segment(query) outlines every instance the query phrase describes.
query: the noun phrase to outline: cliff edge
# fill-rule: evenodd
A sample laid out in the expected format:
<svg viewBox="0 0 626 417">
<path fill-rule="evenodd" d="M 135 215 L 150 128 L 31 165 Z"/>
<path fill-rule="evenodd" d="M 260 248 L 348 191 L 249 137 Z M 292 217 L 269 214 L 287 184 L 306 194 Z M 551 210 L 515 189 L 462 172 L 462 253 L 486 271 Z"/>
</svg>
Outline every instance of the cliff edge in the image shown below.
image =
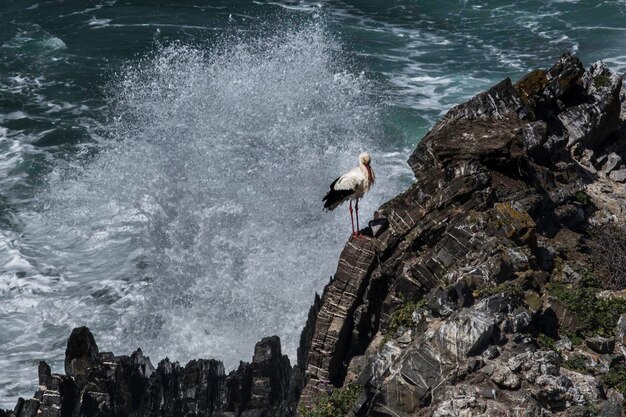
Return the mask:
<svg viewBox="0 0 626 417">
<path fill-rule="evenodd" d="M 451 110 L 426 135 L 408 160 L 417 180 L 407 191 L 383 205 L 377 212 L 371 239 L 349 241 L 341 256 L 337 273 L 304 330 L 301 361 L 307 383 L 299 402 L 309 410 L 331 391 L 352 381 L 363 389 L 349 415 L 386 416 L 621 416 L 625 382 L 624 350 L 626 274 L 620 272 L 625 252 L 624 215 L 625 211 L 626 104 L 622 78 L 599 61 L 586 70 L 577 58 L 566 53 L 548 70 L 535 70 L 513 85 L 509 78 Z"/>
</svg>

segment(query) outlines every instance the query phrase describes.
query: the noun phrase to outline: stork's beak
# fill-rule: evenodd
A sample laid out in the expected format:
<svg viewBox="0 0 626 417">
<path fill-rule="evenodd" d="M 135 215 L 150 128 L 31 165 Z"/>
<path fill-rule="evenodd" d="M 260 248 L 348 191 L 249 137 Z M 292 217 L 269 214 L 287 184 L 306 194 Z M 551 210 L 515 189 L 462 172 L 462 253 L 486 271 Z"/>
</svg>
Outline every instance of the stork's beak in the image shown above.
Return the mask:
<svg viewBox="0 0 626 417">
<path fill-rule="evenodd" d="M 369 164 L 366 164 L 365 166 L 368 172 L 368 179 L 371 183 L 372 180 L 372 177 L 371 168 Z"/>
</svg>

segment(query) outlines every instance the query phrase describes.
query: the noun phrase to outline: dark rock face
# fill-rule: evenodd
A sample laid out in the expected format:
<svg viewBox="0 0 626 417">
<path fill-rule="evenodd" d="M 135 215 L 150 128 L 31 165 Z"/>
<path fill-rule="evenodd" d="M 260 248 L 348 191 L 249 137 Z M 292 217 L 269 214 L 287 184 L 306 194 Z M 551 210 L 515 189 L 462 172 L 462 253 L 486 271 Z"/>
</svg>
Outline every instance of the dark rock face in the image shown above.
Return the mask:
<svg viewBox="0 0 626 417">
<path fill-rule="evenodd" d="M 445 416 L 576 415 L 601 407 L 611 410 L 619 401 L 605 402 L 601 374 L 611 367 L 609 363 L 596 377 L 562 368 L 560 363 L 581 353 L 607 355 L 615 350 L 615 340 L 593 338 L 558 355 L 544 344 L 566 332 L 577 333 L 585 320 L 549 291 L 553 284 L 579 285 L 582 277 L 574 270 L 586 265 L 583 244 L 588 228 L 611 218 L 623 222 L 625 204 L 620 172 L 625 147 L 622 79 L 600 62 L 586 70 L 575 56 L 563 55 L 551 69 L 534 71 L 514 85 L 508 79 L 449 111 L 422 140 L 408 160 L 417 180 L 407 191 L 380 207 L 374 218 L 387 220 L 389 227 L 372 239 L 350 239 L 341 257 L 336 275 L 324 291 L 315 328 L 308 328 L 311 340 L 307 360 L 302 362 L 306 383 L 300 403 L 308 407 L 334 387 L 342 386 L 346 372 L 362 384 L 364 393 L 352 412 L 360 416 Z M 407 299 L 421 303 L 406 320 Z M 352 364 L 354 357 L 362 371 L 356 376 Z M 400 316 L 404 327 L 396 328 Z"/>
<path fill-rule="evenodd" d="M 48 417 L 137 416 L 295 416 L 297 405 L 310 409 L 335 389 L 355 382 L 362 390 L 348 416 L 396 417 L 547 416 L 624 416 L 620 384 L 626 385 L 626 304 L 619 301 L 623 293 L 603 291 L 587 283 L 592 272 L 593 229 L 609 222 L 626 223 L 626 98 L 623 79 L 598 62 L 586 70 L 577 58 L 566 53 L 550 69 L 533 71 L 514 85 L 509 78 L 448 112 L 425 136 L 408 160 L 417 180 L 408 190 L 381 206 L 361 237 L 348 240 L 339 260 L 336 273 L 312 306 L 298 348 L 298 364 L 292 369 L 275 336 L 257 343 L 252 362 L 226 375 L 220 361 L 195 359 L 184 367 L 165 359 L 155 368 L 139 349 L 129 357 L 99 352 L 88 328 L 75 329 L 68 343 L 65 376 L 51 374 L 45 362 L 39 365 L 40 388 L 31 400 L 20 399 L 8 416 L 29 417 L 43 413 Z"/>
<path fill-rule="evenodd" d="M 100 360 L 96 343 L 89 329 L 85 327 L 80 327 L 73 330 L 68 341 L 66 352 L 65 365 L 65 375 L 78 379 L 87 377 L 91 371 L 96 371 L 100 365 Z"/>
</svg>

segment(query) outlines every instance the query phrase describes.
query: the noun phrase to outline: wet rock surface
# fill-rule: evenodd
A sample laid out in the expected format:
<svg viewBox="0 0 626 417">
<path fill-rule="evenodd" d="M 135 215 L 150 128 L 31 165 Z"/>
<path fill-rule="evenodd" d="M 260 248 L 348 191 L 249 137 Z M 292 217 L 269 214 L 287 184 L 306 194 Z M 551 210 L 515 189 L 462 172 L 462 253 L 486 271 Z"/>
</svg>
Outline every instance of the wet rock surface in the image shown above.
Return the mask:
<svg viewBox="0 0 626 417">
<path fill-rule="evenodd" d="M 292 369 L 276 337 L 263 339 L 256 347 L 253 361 L 226 375 L 220 361 L 194 360 L 183 367 L 166 359 L 155 368 L 139 349 L 129 357 L 100 352 L 87 328 L 75 329 L 68 343 L 65 375 L 53 375 L 45 363 L 39 364 L 40 388 L 33 399 L 18 401 L 15 410 L 4 413 L 14 417 L 143 416 L 293 416 L 300 412 L 307 417 L 323 404 L 327 412 L 349 397 L 332 394 L 357 385 L 358 397 L 350 398 L 348 416 L 466 416 L 622 416 L 626 381 L 626 298 L 623 293 L 626 279 L 602 275 L 593 254 L 597 238 L 604 225 L 623 226 L 626 219 L 626 165 L 626 96 L 622 78 L 600 62 L 586 69 L 577 58 L 566 53 L 550 69 L 534 71 L 514 84 L 508 79 L 449 111 L 424 137 L 408 160 L 417 180 L 408 190 L 381 206 L 361 237 L 350 237 L 339 259 L 337 271 L 311 308 L 301 339 L 296 365 Z M 625 256 L 626 237 L 615 236 L 616 256 Z"/>
</svg>

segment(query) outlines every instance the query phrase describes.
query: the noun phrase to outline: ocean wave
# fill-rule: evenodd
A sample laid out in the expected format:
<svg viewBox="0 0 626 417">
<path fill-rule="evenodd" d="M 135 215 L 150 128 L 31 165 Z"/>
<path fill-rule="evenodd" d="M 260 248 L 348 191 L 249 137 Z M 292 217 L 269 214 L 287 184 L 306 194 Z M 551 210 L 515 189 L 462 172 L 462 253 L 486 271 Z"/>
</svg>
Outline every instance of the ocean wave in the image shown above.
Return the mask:
<svg viewBox="0 0 626 417">
<path fill-rule="evenodd" d="M 30 24 L 20 28 L 14 37 L 10 40 L 2 44 L 2 48 L 19 48 L 25 53 L 35 54 L 47 51 L 52 52 L 60 50 L 67 49 L 67 46 L 63 40 L 53 35 L 38 25 L 34 24 Z"/>
<path fill-rule="evenodd" d="M 140 346 L 152 356 L 185 360 L 197 356 L 222 358 L 229 368 L 250 355 L 255 342 L 265 335 L 280 334 L 286 352 L 293 357 L 313 294 L 323 287 L 334 268 L 332 263 L 350 231 L 346 212 L 322 213 L 320 200 L 333 177 L 355 164 L 358 151 L 370 149 L 380 176 L 380 185 L 363 201 L 361 215 L 365 220 L 382 201 L 410 182 L 403 155 L 384 152 L 378 102 L 371 100 L 373 86 L 363 73 L 353 73 L 341 57 L 341 46 L 321 27 L 314 25 L 259 39 L 228 39 L 208 50 L 181 43 L 160 47 L 152 54 L 129 64 L 110 88 L 112 103 L 111 124 L 96 156 L 57 167 L 48 177 L 46 189 L 38 196 L 38 210 L 23 213 L 18 217 L 24 233 L 15 245 L 20 255 L 35 261 L 29 272 L 55 293 L 55 300 L 71 297 L 72 303 L 58 305 L 61 327 L 77 323 L 90 325 L 105 349 L 126 352 Z M 12 305 L 13 312 L 39 310 L 46 306 L 34 293 L 32 303 Z M 9 281 L 9 291 L 20 291 Z"/>
</svg>

